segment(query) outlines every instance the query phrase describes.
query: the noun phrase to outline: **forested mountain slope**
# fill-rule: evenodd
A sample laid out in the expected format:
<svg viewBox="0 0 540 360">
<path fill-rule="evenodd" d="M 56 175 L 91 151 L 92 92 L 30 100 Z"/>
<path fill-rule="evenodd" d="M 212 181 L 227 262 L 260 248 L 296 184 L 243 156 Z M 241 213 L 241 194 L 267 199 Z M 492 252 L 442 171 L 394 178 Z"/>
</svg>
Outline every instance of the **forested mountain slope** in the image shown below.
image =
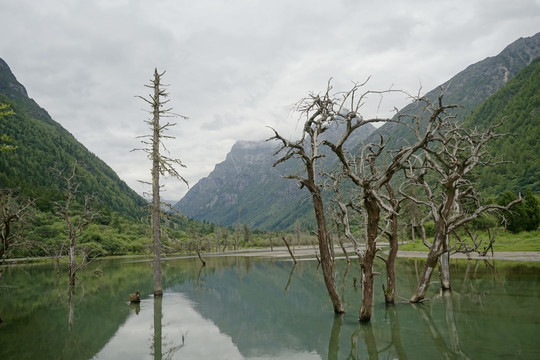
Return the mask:
<svg viewBox="0 0 540 360">
<path fill-rule="evenodd" d="M 508 190 L 525 194 L 527 187 L 535 193 L 540 192 L 540 56 L 512 79 L 501 89 L 475 110 L 467 120 L 466 125 L 484 127 L 503 122 L 497 132 L 511 134 L 490 143 L 488 148 L 493 156 L 506 161 L 506 163 L 493 167 L 483 167 L 478 174 L 477 181 L 483 191 L 489 195 L 496 196 Z"/>
<path fill-rule="evenodd" d="M 38 206 L 43 210 L 51 209 L 51 202 L 60 196 L 59 189 L 66 184 L 51 171 L 54 168 L 64 171 L 70 169 L 76 161 L 80 164 L 80 176 L 77 180 L 79 184 L 79 192 L 80 196 L 93 194 L 98 196 L 103 207 L 127 216 L 138 216 L 146 201 L 126 185 L 109 166 L 89 151 L 32 99 L 28 95 L 23 85 L 19 83 L 6 63 L 0 58 L 0 103 L 9 104 L 15 114 L 4 117 L 0 120 L 0 134 L 5 134 L 11 137 L 18 148 L 14 151 L 0 154 L 0 187 L 18 189 L 23 195 L 37 199 Z"/>
</svg>

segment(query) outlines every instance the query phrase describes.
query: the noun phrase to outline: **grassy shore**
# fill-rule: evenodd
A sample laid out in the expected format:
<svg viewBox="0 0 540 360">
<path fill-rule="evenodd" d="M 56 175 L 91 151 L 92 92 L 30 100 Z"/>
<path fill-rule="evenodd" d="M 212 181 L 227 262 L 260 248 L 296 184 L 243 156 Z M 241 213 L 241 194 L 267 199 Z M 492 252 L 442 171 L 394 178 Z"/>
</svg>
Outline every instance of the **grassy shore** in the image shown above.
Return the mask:
<svg viewBox="0 0 540 360">
<path fill-rule="evenodd" d="M 493 247 L 494 247 L 494 251 L 540 251 L 540 230 L 529 232 L 522 232 L 517 234 L 513 234 L 508 232 L 501 232 L 497 234 Z M 415 242 L 410 242 L 399 246 L 400 250 L 413 251 L 427 251 L 426 247 L 420 239 Z M 482 241 L 482 246 L 487 246 L 488 242 L 488 233 L 480 233 L 479 237 Z M 431 242 L 432 238 L 427 240 Z"/>
</svg>

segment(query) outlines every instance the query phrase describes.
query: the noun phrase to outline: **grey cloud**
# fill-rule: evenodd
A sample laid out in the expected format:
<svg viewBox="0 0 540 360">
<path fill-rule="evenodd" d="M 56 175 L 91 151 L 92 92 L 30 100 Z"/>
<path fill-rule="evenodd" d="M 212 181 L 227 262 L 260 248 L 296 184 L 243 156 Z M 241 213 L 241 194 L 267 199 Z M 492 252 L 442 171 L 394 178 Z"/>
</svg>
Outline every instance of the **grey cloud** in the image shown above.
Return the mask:
<svg viewBox="0 0 540 360">
<path fill-rule="evenodd" d="M 500 0 L 491 1 L 487 8 L 484 1 L 407 1 L 363 2 L 348 0 L 334 2 L 277 0 L 272 2 L 163 0 L 158 2 L 135 0 L 80 1 L 62 0 L 9 0 L 2 6 L 3 15 L 0 31 L 4 36 L 0 45 L 0 56 L 6 61 L 34 99 L 93 152 L 108 163 L 132 188 L 141 193 L 144 189 L 136 180 L 149 178 L 149 166 L 143 153 L 129 153 L 140 144 L 135 137 L 147 133 L 145 104 L 134 96 L 147 94 L 146 85 L 154 69 L 167 70 L 164 81 L 170 85 L 171 104 L 176 112 L 189 117 L 189 121 L 180 119 L 171 134 L 177 138 L 167 145 L 173 156 L 181 158 L 188 167 L 180 171 L 192 184 L 208 174 L 238 140 L 260 140 L 270 135 L 267 124 L 292 135 L 298 128 L 298 115 L 291 112 L 291 105 L 311 91 L 320 92 L 332 76 L 336 90 L 348 88 L 352 81 L 361 81 L 372 75 L 368 88 L 383 89 L 392 86 L 415 92 L 421 82 L 427 92 L 470 64 L 496 54 L 518 37 L 534 35 L 540 22 L 539 4 L 531 0 L 516 3 Z M 167 198 L 180 198 L 187 190 L 181 183 L 166 179 Z M 368 113 L 386 113 L 394 106 L 403 106 L 406 100 L 391 98 L 379 110 L 376 105 L 365 106 Z"/>
</svg>

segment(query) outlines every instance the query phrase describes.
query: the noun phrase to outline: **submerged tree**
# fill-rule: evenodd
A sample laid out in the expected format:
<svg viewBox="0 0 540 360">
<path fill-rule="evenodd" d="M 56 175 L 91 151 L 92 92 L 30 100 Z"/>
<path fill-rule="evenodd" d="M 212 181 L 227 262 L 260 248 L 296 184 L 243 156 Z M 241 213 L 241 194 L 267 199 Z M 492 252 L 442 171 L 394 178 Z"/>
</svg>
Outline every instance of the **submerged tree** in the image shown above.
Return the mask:
<svg viewBox="0 0 540 360">
<path fill-rule="evenodd" d="M 495 132 L 500 123 L 483 130 L 478 128 L 466 129 L 461 124 L 454 121 L 444 121 L 437 131 L 433 133 L 431 138 L 432 146 L 423 148 L 423 153 L 411 160 L 405 173 L 408 180 L 402 184 L 400 192 L 410 200 L 427 208 L 434 223 L 434 238 L 432 243 L 424 241 L 429 250 L 416 290 L 410 301 L 418 302 L 423 300 L 432 274 L 440 258 L 440 265 L 441 285 L 444 290 L 450 290 L 450 283 L 449 260 L 451 249 L 449 236 L 484 213 L 502 210 L 507 210 L 522 199 L 517 199 L 504 205 L 492 204 L 485 204 L 477 191 L 475 182 L 471 180 L 471 174 L 475 168 L 482 166 L 490 166 L 498 164 L 497 160 L 493 159 L 486 148 L 487 143 L 492 140 L 505 135 Z M 420 188 L 425 193 L 423 197 L 411 195 L 410 188 Z"/>
<path fill-rule="evenodd" d="M 75 197 L 77 193 L 79 185 L 76 181 L 76 176 L 77 161 L 68 174 L 56 169 L 59 178 L 65 181 L 66 186 L 63 192 L 64 200 L 53 203 L 57 206 L 57 213 L 61 219 L 66 223 L 66 230 L 68 237 L 69 259 L 68 268 L 69 282 L 70 286 L 74 286 L 76 281 L 76 272 L 85 265 L 87 254 L 82 253 L 82 258 L 79 262 L 76 255 L 82 251 L 77 245 L 77 241 L 82 234 L 87 225 L 91 223 L 98 214 L 93 208 L 93 203 L 98 199 L 94 196 L 90 195 L 85 195 L 82 204 L 77 204 Z"/>
<path fill-rule="evenodd" d="M 416 104 L 421 107 L 419 113 L 413 115 L 401 114 L 395 119 L 385 121 L 393 121 L 400 125 L 407 126 L 414 132 L 415 138 L 412 142 L 398 149 L 389 151 L 385 149 L 387 142 L 381 137 L 379 143 L 365 145 L 360 151 L 360 155 L 356 155 L 345 148 L 345 143 L 358 128 L 370 122 L 381 121 L 381 119 L 364 119 L 359 111 L 368 95 L 382 93 L 370 91 L 358 94 L 361 85 L 356 85 L 348 92 L 344 94 L 337 104 L 339 110 L 330 121 L 338 123 L 343 130 L 338 141 L 332 142 L 328 140 L 324 142 L 337 156 L 341 164 L 344 174 L 361 190 L 361 202 L 366 218 L 366 250 L 362 257 L 362 278 L 363 290 L 362 307 L 360 311 L 360 321 L 369 321 L 371 317 L 373 300 L 373 265 L 377 250 L 376 244 L 378 236 L 380 218 L 383 210 L 390 214 L 387 218 L 390 247 L 389 257 L 385 260 L 387 267 L 387 287 L 385 291 L 385 303 L 393 303 L 395 294 L 395 273 L 394 264 L 398 246 L 397 235 L 397 212 L 400 208 L 400 204 L 390 184 L 391 180 L 413 154 L 428 145 L 432 135 L 439 127 L 444 118 L 449 116 L 448 111 L 456 107 L 455 105 L 443 105 L 441 95 L 436 103 L 432 103 L 424 98 L 414 98 Z M 350 110 L 342 111 L 348 104 Z"/>
<path fill-rule="evenodd" d="M 10 257 L 12 251 L 22 245 L 23 233 L 23 228 L 30 213 L 34 205 L 34 200 L 21 197 L 15 194 L 13 190 L 0 189 L 0 278 L 5 268 L 5 260 Z"/>
<path fill-rule="evenodd" d="M 297 157 L 303 161 L 307 176 L 290 175 L 289 178 L 296 179 L 312 193 L 315 212 L 317 218 L 319 242 L 322 257 L 328 246 L 323 202 L 319 186 L 314 179 L 317 172 L 316 161 L 325 156 L 321 149 L 326 147 L 337 157 L 342 175 L 330 175 L 334 183 L 332 187 L 336 193 L 337 212 L 346 236 L 354 245 L 362 266 L 362 305 L 359 317 L 360 321 L 369 321 L 372 313 L 373 299 L 373 266 L 377 250 L 376 245 L 382 211 L 386 211 L 391 214 L 388 218 L 389 229 L 387 233 L 391 242 L 390 258 L 386 259 L 387 267 L 388 288 L 385 292 L 386 303 L 392 303 L 395 293 L 394 259 L 397 253 L 397 214 L 399 204 L 390 183 L 393 177 L 413 154 L 427 145 L 433 132 L 440 126 L 441 120 L 454 105 L 442 105 L 442 95 L 438 102 L 433 104 L 426 99 L 414 98 L 418 105 L 425 103 L 419 114 L 412 116 L 400 116 L 396 119 L 364 118 L 360 111 L 369 96 L 379 96 L 399 90 L 369 91 L 361 91 L 366 82 L 356 84 L 348 91 L 332 95 L 330 81 L 324 95 L 314 94 L 300 102 L 299 109 L 306 118 L 301 139 L 295 143 L 285 139 L 276 132 L 273 138 L 281 141 L 282 145 L 278 152 L 287 151 L 275 164 Z M 354 144 L 355 148 L 349 149 L 347 145 L 361 127 L 378 121 L 392 121 L 410 128 L 416 136 L 413 142 L 394 151 L 386 151 L 386 140 L 381 137 L 380 143 L 363 145 Z M 366 251 L 361 251 L 355 238 L 350 231 L 348 208 L 352 208 L 364 217 L 366 228 Z M 341 178 L 347 178 L 358 190 L 358 198 L 345 199 L 340 194 Z M 338 136 L 326 137 L 320 136 L 330 128 L 336 129 Z M 332 287 L 327 285 L 332 298 Z"/>
<path fill-rule="evenodd" d="M 137 150 L 145 151 L 152 162 L 152 167 L 151 171 L 152 177 L 152 225 L 154 278 L 153 282 L 154 288 L 154 295 L 159 296 L 163 294 L 162 282 L 161 259 L 161 222 L 160 175 L 164 176 L 168 175 L 181 180 L 188 186 L 187 182 L 176 169 L 176 166 L 185 167 L 181 160 L 167 156 L 168 152 L 163 142 L 164 139 L 174 139 L 174 137 L 164 134 L 168 129 L 177 124 L 168 122 L 164 124 L 160 123 L 161 118 L 177 116 L 184 117 L 171 112 L 172 108 L 162 108 L 169 102 L 168 95 L 163 88 L 167 86 L 161 83 L 161 79 L 165 72 L 159 73 L 155 68 L 153 80 L 152 78 L 149 85 L 144 85 L 154 91 L 146 97 L 137 96 L 151 106 L 150 114 L 152 114 L 152 118 L 145 121 L 149 126 L 152 133 L 149 135 L 140 136 L 141 140 L 145 147 Z"/>
<path fill-rule="evenodd" d="M 311 194 L 317 225 L 317 235 L 324 279 L 335 313 L 343 313 L 345 310 L 336 286 L 333 264 L 329 247 L 327 224 L 320 184 L 317 179 L 318 171 L 318 163 L 324 155 L 320 153 L 321 136 L 328 128 L 327 120 L 332 104 L 326 101 L 328 93 L 322 98 L 316 95 L 302 101 L 298 104 L 297 108 L 305 119 L 301 138 L 296 141 L 289 141 L 273 129 L 275 135 L 268 140 L 276 140 L 280 141 L 280 147 L 274 155 L 282 154 L 280 158 L 272 165 L 275 166 L 293 158 L 300 159 L 304 166 L 304 172 L 297 174 L 292 174 L 285 177 L 298 181 L 301 188 L 307 188 Z"/>
</svg>

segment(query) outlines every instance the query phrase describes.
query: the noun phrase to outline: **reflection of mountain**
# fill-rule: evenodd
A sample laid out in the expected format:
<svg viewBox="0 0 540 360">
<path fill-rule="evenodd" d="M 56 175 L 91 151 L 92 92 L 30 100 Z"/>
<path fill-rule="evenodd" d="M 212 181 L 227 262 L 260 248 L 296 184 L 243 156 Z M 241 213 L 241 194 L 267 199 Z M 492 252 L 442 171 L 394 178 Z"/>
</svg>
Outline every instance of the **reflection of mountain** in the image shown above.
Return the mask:
<svg viewBox="0 0 540 360">
<path fill-rule="evenodd" d="M 296 266 L 288 290 L 284 292 L 292 266 L 292 262 L 230 257 L 224 258 L 207 258 L 207 266 L 201 270 L 198 259 L 167 260 L 163 265 L 165 293 L 163 301 L 161 324 L 161 346 L 164 354 L 182 344 L 180 336 L 185 335 L 185 345 L 177 350 L 171 358 L 212 359 L 216 358 L 249 359 L 347 358 L 352 353 L 364 359 L 367 352 L 377 350 L 380 358 L 397 358 L 404 353 L 410 358 L 440 358 L 444 355 L 464 354 L 470 358 L 538 357 L 537 335 L 540 330 L 540 264 L 497 263 L 495 271 L 482 261 L 453 263 L 453 291 L 450 298 L 438 296 L 438 286 L 434 284 L 429 292 L 430 301 L 420 305 L 398 304 L 392 312 L 385 309 L 381 287 L 383 276 L 376 276 L 374 316 L 370 327 L 360 326 L 357 320 L 361 294 L 354 291 L 352 278 L 359 275 L 358 263 L 352 263 L 343 288 L 344 261 L 338 262 L 337 278 L 340 291 L 344 296 L 347 312 L 342 322 L 334 320 L 327 294 L 315 261 L 302 261 Z M 80 273 L 80 283 L 75 292 L 74 319 L 71 333 L 68 324 L 67 277 L 64 271 L 58 279 L 53 266 L 38 265 L 7 271 L 2 278 L 0 309 L 4 321 L 0 326 L 0 359 L 64 359 L 150 358 L 155 336 L 154 302 L 152 296 L 152 279 L 151 262 L 127 262 L 119 259 L 111 262 L 95 263 Z M 416 278 L 415 263 L 421 266 L 421 260 L 397 259 L 398 295 L 406 298 L 413 289 Z M 127 295 L 137 289 L 141 291 L 143 301 L 138 314 L 129 307 Z M 104 272 L 98 278 L 93 270 L 97 267 Z M 131 353 L 123 356 L 117 352 L 128 349 Z"/>
<path fill-rule="evenodd" d="M 362 358 L 375 347 L 383 358 L 396 358 L 405 352 L 410 358 L 437 358 L 445 354 L 465 354 L 471 358 L 481 358 L 489 351 L 489 358 L 497 358 L 501 350 L 500 337 L 505 333 L 504 348 L 517 349 L 523 354 L 533 354 L 536 350 L 536 335 L 540 328 L 540 318 L 534 309 L 540 306 L 538 278 L 540 267 L 521 267 L 498 265 L 496 274 L 481 262 L 473 263 L 466 276 L 465 262 L 456 263 L 453 269 L 455 289 L 452 295 L 454 309 L 448 309 L 447 300 L 438 296 L 438 286 L 433 284 L 429 294 L 433 301 L 421 305 L 397 304 L 395 313 L 386 312 L 381 288 L 382 276 L 376 277 L 374 314 L 370 330 L 358 324 L 357 318 L 361 294 L 353 290 L 352 279 L 359 271 L 357 264 L 352 264 L 345 285 L 346 312 L 341 329 L 336 328 L 330 304 L 320 273 L 316 269 L 316 262 L 301 262 L 297 265 L 288 290 L 284 293 L 292 263 L 283 261 L 266 262 L 247 258 L 214 268 L 203 268 L 200 280 L 177 284 L 166 290 L 185 294 L 196 305 L 196 309 L 202 317 L 214 323 L 222 333 L 227 334 L 245 358 L 255 357 L 284 358 L 283 353 L 301 349 L 324 359 L 329 358 L 330 351 L 336 351 L 339 359 L 346 358 L 352 352 Z M 398 295 L 408 296 L 413 289 L 416 278 L 415 261 L 421 266 L 421 260 L 398 259 Z M 344 272 L 344 262 L 339 262 L 337 276 L 339 289 Z M 423 322 L 418 311 L 419 307 L 430 313 L 429 322 Z M 338 344 L 329 344 L 331 338 L 336 338 L 339 329 Z M 514 307 L 517 298 L 521 309 L 508 310 Z M 454 349 L 456 340 L 462 349 Z M 438 337 L 433 337 L 433 328 Z"/>
<path fill-rule="evenodd" d="M 316 262 L 300 262 L 296 267 L 287 292 L 284 291 L 293 263 L 285 261 L 263 262 L 247 258 L 244 268 L 238 269 L 232 266 L 211 274 L 204 273 L 200 288 L 195 284 L 180 284 L 170 290 L 183 292 L 197 304 L 197 309 L 203 317 L 211 320 L 225 333 L 229 335 L 244 357 L 266 356 L 281 356 L 285 352 L 300 350 L 317 353 L 323 358 L 327 357 L 328 347 L 334 316 L 321 275 L 315 270 Z M 346 321 L 350 325 L 357 325 L 354 308 L 358 308 L 359 296 L 347 293 L 346 297 L 354 301 L 354 304 L 348 304 L 351 312 Z M 352 288 L 352 276 L 347 287 Z"/>
<path fill-rule="evenodd" d="M 181 359 L 200 359 L 201 349 L 211 348 L 213 353 L 221 353 L 225 359 L 242 359 L 242 357 L 228 336 L 221 334 L 218 328 L 210 320 L 202 318 L 194 308 L 194 304 L 180 293 L 167 293 L 162 300 L 162 307 L 157 307 L 157 314 L 162 313 L 160 335 L 162 355 L 168 354 L 173 355 L 181 350 Z M 155 330 L 155 303 L 151 295 L 140 303 L 140 313 L 137 315 L 132 312 L 131 316 L 121 326 L 107 344 L 95 357 L 100 360 L 113 359 L 134 359 L 149 358 L 151 353 L 156 351 L 155 343 L 160 339 L 152 339 L 152 334 Z"/>
</svg>

